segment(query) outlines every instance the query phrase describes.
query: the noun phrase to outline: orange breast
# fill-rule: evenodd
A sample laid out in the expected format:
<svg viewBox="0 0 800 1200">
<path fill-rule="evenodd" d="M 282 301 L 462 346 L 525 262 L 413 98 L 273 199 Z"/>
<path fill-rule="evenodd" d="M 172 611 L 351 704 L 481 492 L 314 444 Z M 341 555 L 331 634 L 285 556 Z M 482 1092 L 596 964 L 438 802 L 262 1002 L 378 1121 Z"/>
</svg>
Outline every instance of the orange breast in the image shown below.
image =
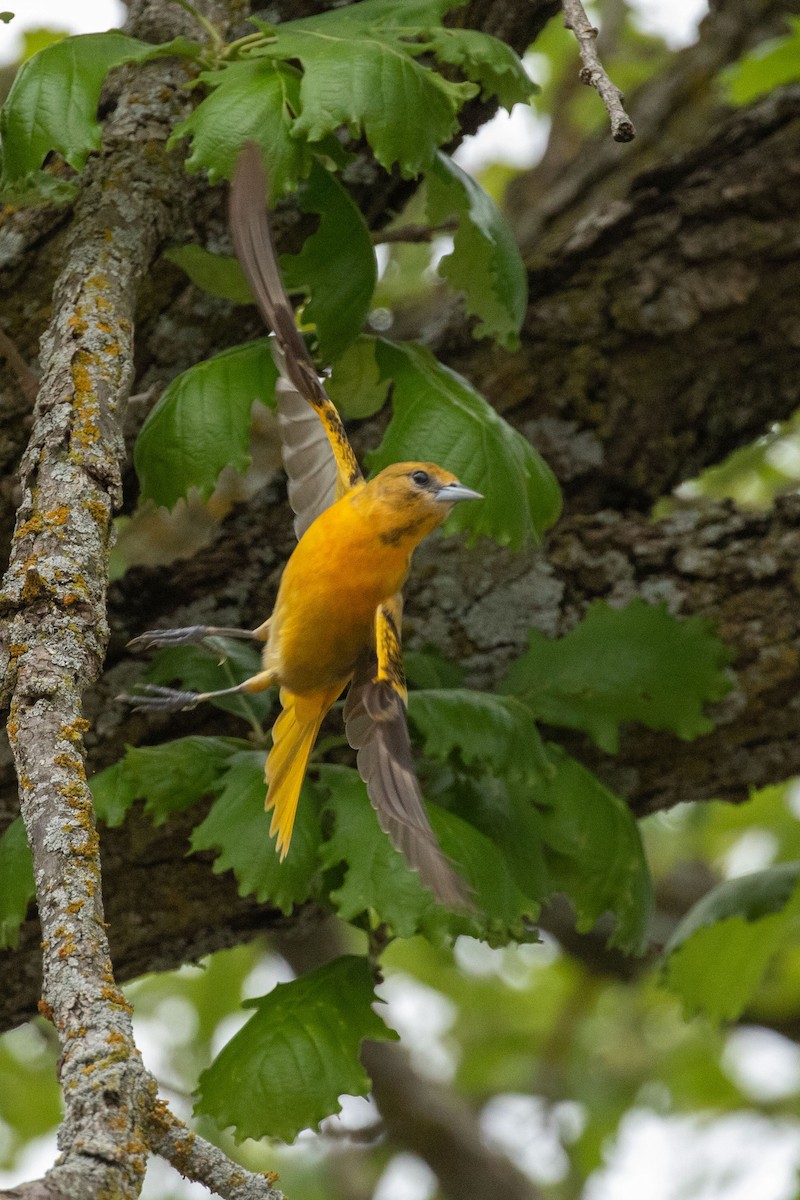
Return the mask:
<svg viewBox="0 0 800 1200">
<path fill-rule="evenodd" d="M 330 507 L 306 531 L 287 564 L 280 585 L 264 659 L 265 668 L 275 670 L 282 684 L 298 694 L 321 690 L 350 677 L 361 650 L 374 643 L 374 623 L 376 608 L 401 588 L 408 572 L 409 551 L 405 546 L 386 544 L 380 537 L 380 528 L 347 496 Z"/>
</svg>

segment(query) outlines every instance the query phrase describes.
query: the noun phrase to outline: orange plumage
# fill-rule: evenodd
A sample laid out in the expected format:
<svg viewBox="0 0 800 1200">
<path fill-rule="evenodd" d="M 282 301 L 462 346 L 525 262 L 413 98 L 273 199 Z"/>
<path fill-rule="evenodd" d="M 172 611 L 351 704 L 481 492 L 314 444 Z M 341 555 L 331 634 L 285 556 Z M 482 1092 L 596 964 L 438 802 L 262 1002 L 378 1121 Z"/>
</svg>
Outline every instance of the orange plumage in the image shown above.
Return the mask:
<svg viewBox="0 0 800 1200">
<path fill-rule="evenodd" d="M 273 352 L 280 374 L 276 394 L 283 455 L 299 541 L 284 570 L 272 616 L 254 631 L 197 626 L 179 630 L 151 631 L 134 640 L 142 648 L 198 642 L 210 634 L 254 638 L 264 643 L 262 670 L 238 686 L 211 693 L 191 693 L 150 685 L 134 700 L 141 709 L 179 712 L 220 694 L 258 691 L 279 684 L 282 709 L 272 729 L 273 745 L 266 762 L 267 810 L 273 810 L 270 832 L 283 859 L 289 848 L 301 786 L 322 720 L 345 688 L 350 685 L 344 711 L 345 729 L 381 827 L 439 901 L 450 906 L 470 906 L 468 891 L 440 848 L 427 817 L 414 770 L 405 716 L 406 697 L 400 638 L 403 587 L 414 548 L 445 519 L 456 501 L 481 497 L 462 485 L 451 473 L 432 463 L 395 463 L 365 483 L 337 410 L 326 393 L 295 323 L 294 314 L 283 287 L 265 215 L 265 180 L 258 149 L 248 142 L 240 157 L 231 193 L 231 226 L 237 253 L 264 319 L 274 332 Z"/>
</svg>

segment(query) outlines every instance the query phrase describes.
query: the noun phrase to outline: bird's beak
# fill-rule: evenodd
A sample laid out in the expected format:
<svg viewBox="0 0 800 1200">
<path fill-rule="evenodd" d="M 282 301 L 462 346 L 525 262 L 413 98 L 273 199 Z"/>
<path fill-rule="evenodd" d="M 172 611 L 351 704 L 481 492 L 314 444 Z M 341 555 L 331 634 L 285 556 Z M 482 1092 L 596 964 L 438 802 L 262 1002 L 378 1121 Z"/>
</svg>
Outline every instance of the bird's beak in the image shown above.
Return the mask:
<svg viewBox="0 0 800 1200">
<path fill-rule="evenodd" d="M 434 500 L 449 503 L 454 503 L 458 501 L 484 498 L 482 494 L 467 487 L 456 481 L 445 484 L 441 487 L 435 495 Z"/>
</svg>

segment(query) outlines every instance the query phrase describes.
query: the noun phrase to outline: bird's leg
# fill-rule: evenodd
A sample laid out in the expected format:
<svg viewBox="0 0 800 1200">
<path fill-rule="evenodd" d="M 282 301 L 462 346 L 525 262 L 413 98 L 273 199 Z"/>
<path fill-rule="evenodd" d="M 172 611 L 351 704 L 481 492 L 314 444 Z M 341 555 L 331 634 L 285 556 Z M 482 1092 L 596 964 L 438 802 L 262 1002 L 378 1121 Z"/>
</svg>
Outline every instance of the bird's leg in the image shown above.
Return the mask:
<svg viewBox="0 0 800 1200">
<path fill-rule="evenodd" d="M 121 695 L 118 699 L 130 703 L 136 711 L 172 713 L 191 710 L 206 701 L 229 695 L 258 693 L 272 686 L 278 682 L 273 671 L 263 670 L 235 686 L 202 693 L 170 688 L 154 684 L 143 685 L 141 692 L 131 695 Z"/>
<path fill-rule="evenodd" d="M 147 651 L 191 644 L 199 644 L 207 638 L 214 636 L 254 640 L 264 642 L 268 641 L 270 618 L 254 630 L 200 625 L 171 629 L 156 629 L 143 632 L 128 643 L 128 647 L 136 651 Z"/>
</svg>

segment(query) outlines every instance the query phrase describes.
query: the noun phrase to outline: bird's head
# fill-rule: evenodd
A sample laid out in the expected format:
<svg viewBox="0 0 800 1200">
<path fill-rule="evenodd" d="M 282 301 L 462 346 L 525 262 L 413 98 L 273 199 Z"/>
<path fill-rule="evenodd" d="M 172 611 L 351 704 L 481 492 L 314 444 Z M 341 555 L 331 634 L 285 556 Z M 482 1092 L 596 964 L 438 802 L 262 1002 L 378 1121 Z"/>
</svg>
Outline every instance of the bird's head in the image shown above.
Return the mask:
<svg viewBox="0 0 800 1200">
<path fill-rule="evenodd" d="M 371 499 L 387 525 L 381 536 L 383 540 L 416 544 L 444 521 L 455 503 L 463 500 L 483 498 L 481 494 L 461 484 L 455 475 L 435 464 L 423 462 L 394 463 L 382 471 L 366 485 Z"/>
</svg>

